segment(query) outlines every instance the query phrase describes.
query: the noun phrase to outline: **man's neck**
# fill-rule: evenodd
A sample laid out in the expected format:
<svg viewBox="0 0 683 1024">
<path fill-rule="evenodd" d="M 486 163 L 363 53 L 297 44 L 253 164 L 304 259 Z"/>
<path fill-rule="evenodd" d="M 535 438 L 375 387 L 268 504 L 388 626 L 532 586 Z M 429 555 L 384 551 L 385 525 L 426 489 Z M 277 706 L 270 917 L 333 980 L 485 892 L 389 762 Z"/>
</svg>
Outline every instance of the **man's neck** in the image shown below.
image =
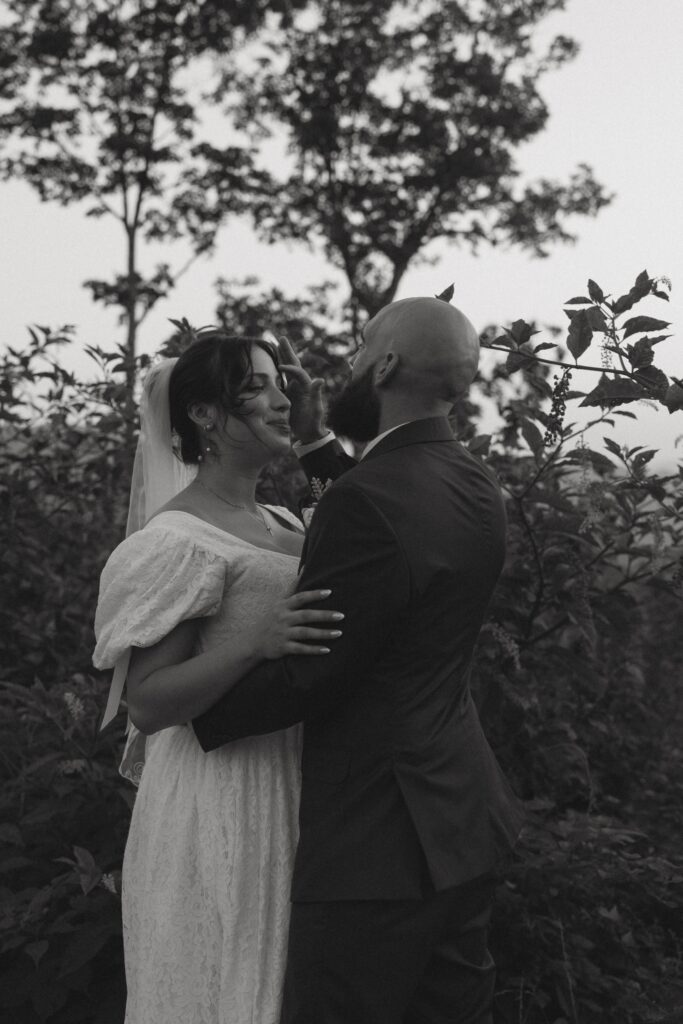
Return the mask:
<svg viewBox="0 0 683 1024">
<path fill-rule="evenodd" d="M 380 415 L 379 426 L 377 436 L 395 428 L 400 425 L 418 420 L 446 416 L 451 407 L 445 403 L 440 402 L 430 406 L 406 403 L 394 408 L 382 408 Z"/>
</svg>

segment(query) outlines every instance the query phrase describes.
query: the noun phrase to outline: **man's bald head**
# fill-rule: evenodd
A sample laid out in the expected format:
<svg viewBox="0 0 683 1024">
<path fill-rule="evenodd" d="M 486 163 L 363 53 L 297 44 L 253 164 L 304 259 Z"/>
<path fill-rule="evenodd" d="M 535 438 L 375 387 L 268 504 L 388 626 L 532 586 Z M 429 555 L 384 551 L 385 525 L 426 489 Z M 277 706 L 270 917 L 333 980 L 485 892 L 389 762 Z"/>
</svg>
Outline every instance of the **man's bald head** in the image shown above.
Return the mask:
<svg viewBox="0 0 683 1024">
<path fill-rule="evenodd" d="M 369 321 L 364 332 L 367 349 L 363 360 L 359 359 L 358 372 L 365 372 L 370 368 L 390 365 L 393 357 L 393 371 L 385 376 L 397 389 L 413 390 L 428 398 L 453 401 L 467 390 L 476 373 L 479 359 L 479 340 L 474 326 L 462 312 L 439 298 L 417 297 L 396 301 L 384 307 Z M 379 375 L 375 382 L 380 385 L 383 379 Z"/>
</svg>

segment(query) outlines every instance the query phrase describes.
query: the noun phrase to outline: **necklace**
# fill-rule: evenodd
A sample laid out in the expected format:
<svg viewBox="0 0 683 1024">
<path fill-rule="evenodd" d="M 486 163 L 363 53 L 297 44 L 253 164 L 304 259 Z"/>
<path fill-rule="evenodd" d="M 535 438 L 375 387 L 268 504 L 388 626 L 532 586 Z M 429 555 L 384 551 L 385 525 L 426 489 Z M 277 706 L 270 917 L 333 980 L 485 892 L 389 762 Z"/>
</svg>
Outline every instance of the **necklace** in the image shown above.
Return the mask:
<svg viewBox="0 0 683 1024">
<path fill-rule="evenodd" d="M 235 509 L 245 512 L 262 525 L 272 537 L 272 529 L 268 524 L 258 504 L 256 506 L 256 512 L 252 512 L 247 506 L 234 503 L 206 485 L 202 480 L 196 480 L 204 489 L 229 506 Z"/>
</svg>

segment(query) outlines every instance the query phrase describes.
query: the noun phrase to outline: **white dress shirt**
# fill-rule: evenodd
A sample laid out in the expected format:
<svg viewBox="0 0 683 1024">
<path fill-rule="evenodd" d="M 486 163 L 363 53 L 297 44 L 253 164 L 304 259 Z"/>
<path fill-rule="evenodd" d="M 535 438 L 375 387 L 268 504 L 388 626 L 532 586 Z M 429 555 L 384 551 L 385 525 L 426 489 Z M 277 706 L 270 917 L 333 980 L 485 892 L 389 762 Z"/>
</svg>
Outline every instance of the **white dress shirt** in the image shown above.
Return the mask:
<svg viewBox="0 0 683 1024">
<path fill-rule="evenodd" d="M 336 439 L 335 435 L 332 431 L 328 431 L 324 436 L 312 442 L 305 444 L 297 441 L 293 443 L 293 450 L 295 455 L 300 458 L 322 447 Z M 405 421 L 381 433 L 367 444 L 361 456 L 361 459 L 385 437 L 395 430 L 411 421 Z"/>
</svg>

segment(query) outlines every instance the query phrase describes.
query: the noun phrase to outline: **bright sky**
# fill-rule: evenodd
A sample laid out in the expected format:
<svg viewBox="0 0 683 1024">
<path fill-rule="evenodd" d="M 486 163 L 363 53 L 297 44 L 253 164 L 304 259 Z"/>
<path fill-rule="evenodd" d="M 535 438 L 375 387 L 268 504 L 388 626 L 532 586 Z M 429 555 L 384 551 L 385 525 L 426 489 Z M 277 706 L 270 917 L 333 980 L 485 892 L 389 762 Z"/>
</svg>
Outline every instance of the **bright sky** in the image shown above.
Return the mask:
<svg viewBox="0 0 683 1024">
<path fill-rule="evenodd" d="M 552 113 L 547 130 L 519 155 L 527 175 L 566 178 L 578 162 L 587 162 L 617 198 L 594 220 L 577 220 L 578 244 L 554 249 L 550 257 L 541 261 L 517 253 L 483 250 L 477 259 L 453 247 L 435 245 L 430 254 L 439 257 L 437 265 L 419 267 L 405 275 L 398 297 L 435 293 L 455 281 L 455 301 L 480 329 L 493 322 L 507 323 L 519 317 L 564 326 L 563 301 L 583 292 L 590 276 L 608 292 L 626 292 L 641 269 L 672 279 L 673 291 L 670 304 L 654 300 L 637 310 L 672 321 L 674 332 L 683 322 L 683 0 L 568 0 L 566 11 L 544 21 L 543 36 L 561 32 L 575 37 L 582 48 L 576 60 L 544 78 L 541 89 Z M 106 345 L 122 338 L 115 315 L 93 304 L 81 282 L 90 277 L 104 277 L 123 268 L 124 243 L 118 224 L 84 218 L 84 208 L 43 205 L 27 187 L 15 182 L 0 185 L 2 316 L 0 344 L 23 345 L 27 324 L 77 324 L 80 342 Z M 294 246 L 260 244 L 246 224 L 231 222 L 223 229 L 214 255 L 195 264 L 167 301 L 159 303 L 142 328 L 142 350 L 151 352 L 168 333 L 167 318 L 185 316 L 196 325 L 211 322 L 216 303 L 213 285 L 217 277 L 238 278 L 255 273 L 265 286 L 277 284 L 293 297 L 310 283 L 339 278 L 320 257 Z M 676 439 L 683 434 L 683 414 L 637 406 L 638 422 L 622 420 L 614 435 L 620 442 L 658 446 L 671 462 Z M 657 347 L 657 361 L 667 373 L 683 378 L 682 340 L 673 338 Z M 180 245 L 149 252 L 150 265 L 162 258 L 179 267 L 187 256 Z M 591 382 L 576 379 L 573 385 L 587 389 Z"/>
</svg>

